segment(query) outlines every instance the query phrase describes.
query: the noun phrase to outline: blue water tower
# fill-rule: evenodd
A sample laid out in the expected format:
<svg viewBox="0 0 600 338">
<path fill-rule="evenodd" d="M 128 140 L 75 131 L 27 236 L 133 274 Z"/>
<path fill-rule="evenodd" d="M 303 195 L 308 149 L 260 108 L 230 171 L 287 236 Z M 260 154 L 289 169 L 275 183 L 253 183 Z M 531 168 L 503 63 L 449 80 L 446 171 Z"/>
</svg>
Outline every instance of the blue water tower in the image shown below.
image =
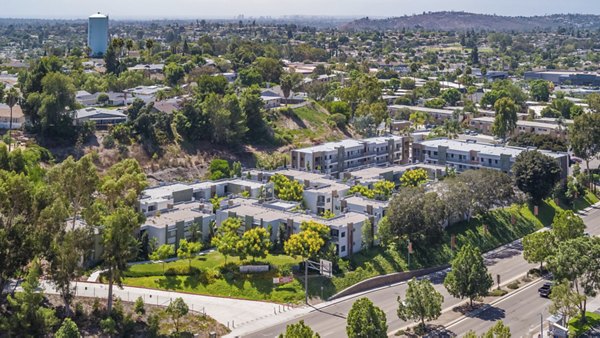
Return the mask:
<svg viewBox="0 0 600 338">
<path fill-rule="evenodd" d="M 88 30 L 88 45 L 90 49 L 90 56 L 95 57 L 99 57 L 103 56 L 106 52 L 108 48 L 109 38 L 109 17 L 98 12 L 99 13 L 94 14 L 89 17 Z"/>
</svg>

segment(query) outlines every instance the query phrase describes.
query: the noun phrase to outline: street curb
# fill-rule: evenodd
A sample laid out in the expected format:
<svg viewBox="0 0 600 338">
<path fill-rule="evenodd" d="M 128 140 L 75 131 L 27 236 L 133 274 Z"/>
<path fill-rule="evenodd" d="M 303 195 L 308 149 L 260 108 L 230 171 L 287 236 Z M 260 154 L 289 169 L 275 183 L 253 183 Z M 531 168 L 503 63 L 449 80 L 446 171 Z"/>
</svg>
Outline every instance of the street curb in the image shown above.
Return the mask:
<svg viewBox="0 0 600 338">
<path fill-rule="evenodd" d="M 491 307 L 507 299 L 517 295 L 522 292 L 530 288 L 543 278 L 539 277 L 537 279 L 533 280 L 524 286 L 517 289 L 512 292 L 500 297 L 489 303 L 484 304 L 481 308 L 468 313 L 470 316 L 474 317 L 490 308 Z M 444 328 L 449 328 L 469 318 L 466 313 L 460 317 L 453 321 L 445 325 L 444 324 Z"/>
<path fill-rule="evenodd" d="M 484 304 L 481 309 L 474 310 L 473 313 L 478 312 L 474 315 L 476 315 L 482 312 L 492 306 L 500 302 L 509 297 L 517 294 L 521 291 L 527 289 L 537 282 L 543 278 L 539 277 L 519 288 L 503 296 L 496 299 L 489 303 Z M 444 325 L 444 329 L 454 325 L 459 322 L 466 319 L 466 314 L 463 314 L 458 318 Z M 464 300 L 455 305 L 446 308 L 441 311 L 442 314 L 450 311 L 454 308 L 465 304 L 469 300 Z M 518 280 L 527 275 L 528 274 L 523 274 L 506 281 L 499 286 L 503 287 L 511 283 L 516 280 Z M 415 324 L 409 324 L 411 325 L 406 325 L 390 332 L 388 332 L 388 336 L 395 336 L 396 331 L 407 329 Z"/>
</svg>

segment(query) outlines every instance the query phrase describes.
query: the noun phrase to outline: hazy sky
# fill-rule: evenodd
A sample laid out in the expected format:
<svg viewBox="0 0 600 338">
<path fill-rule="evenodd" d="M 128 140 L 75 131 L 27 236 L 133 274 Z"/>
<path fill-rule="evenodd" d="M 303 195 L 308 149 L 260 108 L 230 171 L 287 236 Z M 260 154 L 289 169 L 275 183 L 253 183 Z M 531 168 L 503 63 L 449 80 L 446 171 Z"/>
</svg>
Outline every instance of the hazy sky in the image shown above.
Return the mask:
<svg viewBox="0 0 600 338">
<path fill-rule="evenodd" d="M 539 15 L 561 13 L 573 13 L 600 14 L 600 1 L 595 0 L 391 0 L 0 0 L 0 17 L 37 18 L 84 18 L 98 11 L 109 14 L 114 19 L 135 18 L 229 18 L 241 14 L 248 16 L 277 16 L 298 14 L 307 15 L 358 16 L 385 17 L 419 13 L 426 11 L 455 10 L 503 15 Z"/>
</svg>

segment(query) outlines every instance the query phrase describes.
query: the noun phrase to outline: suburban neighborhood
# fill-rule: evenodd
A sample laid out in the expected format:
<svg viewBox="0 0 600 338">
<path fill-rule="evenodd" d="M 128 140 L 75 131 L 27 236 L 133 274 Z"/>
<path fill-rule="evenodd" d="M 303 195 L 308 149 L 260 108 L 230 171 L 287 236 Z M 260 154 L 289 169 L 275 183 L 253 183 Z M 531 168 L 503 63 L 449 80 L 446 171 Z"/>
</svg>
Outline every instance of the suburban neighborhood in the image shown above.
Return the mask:
<svg viewBox="0 0 600 338">
<path fill-rule="evenodd" d="M 510 3 L 452 4 L 434 0 L 401 8 L 387 0 L 376 4 L 331 2 L 318 5 L 267 1 L 251 5 L 235 0 L 229 5 L 208 2 L 160 4 L 152 2 L 133 10 L 130 3 L 80 4 L 64 0 L 31 6 L 10 2 L 0 17 L 0 296 L 0 337 L 265 337 L 298 338 L 331 337 L 597 337 L 600 330 L 600 6 L 577 0 L 567 6 L 536 3 L 543 11 Z"/>
</svg>

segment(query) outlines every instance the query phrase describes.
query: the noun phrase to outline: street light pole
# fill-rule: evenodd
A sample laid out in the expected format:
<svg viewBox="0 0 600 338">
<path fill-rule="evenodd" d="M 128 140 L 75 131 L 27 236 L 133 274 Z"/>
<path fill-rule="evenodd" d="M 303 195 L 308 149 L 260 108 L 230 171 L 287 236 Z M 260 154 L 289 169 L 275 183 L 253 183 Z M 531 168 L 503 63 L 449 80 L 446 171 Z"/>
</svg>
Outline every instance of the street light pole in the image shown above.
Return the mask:
<svg viewBox="0 0 600 338">
<path fill-rule="evenodd" d="M 308 302 L 308 258 L 305 262 L 305 302 L 308 306 L 309 303 Z"/>
<path fill-rule="evenodd" d="M 543 333 L 543 315 L 542 313 L 538 314 L 540 315 L 540 338 L 543 338 L 544 334 Z"/>
</svg>

